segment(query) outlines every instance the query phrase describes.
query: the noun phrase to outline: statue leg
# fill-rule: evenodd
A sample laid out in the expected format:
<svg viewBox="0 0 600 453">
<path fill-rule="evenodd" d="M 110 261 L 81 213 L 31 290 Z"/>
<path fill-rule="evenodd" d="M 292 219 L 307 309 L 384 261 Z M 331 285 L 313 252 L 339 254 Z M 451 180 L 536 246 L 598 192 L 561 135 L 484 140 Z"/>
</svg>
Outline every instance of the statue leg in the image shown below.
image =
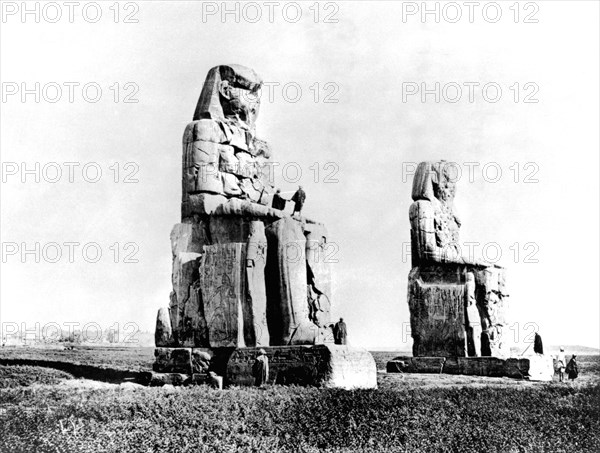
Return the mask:
<svg viewBox="0 0 600 453">
<path fill-rule="evenodd" d="M 466 278 L 466 302 L 466 320 L 467 342 L 468 356 L 473 356 L 477 357 L 481 356 L 481 322 L 477 305 L 475 291 L 476 290 L 475 277 L 472 272 L 468 272 Z"/>
<path fill-rule="evenodd" d="M 319 328 L 309 320 L 309 312 L 307 288 L 307 271 L 305 251 L 306 241 L 300 223 L 290 218 L 284 218 L 269 225 L 266 230 L 267 242 L 267 263 L 265 274 L 267 286 L 268 322 L 271 341 L 271 345 L 306 344 L 314 344 Z"/>
</svg>

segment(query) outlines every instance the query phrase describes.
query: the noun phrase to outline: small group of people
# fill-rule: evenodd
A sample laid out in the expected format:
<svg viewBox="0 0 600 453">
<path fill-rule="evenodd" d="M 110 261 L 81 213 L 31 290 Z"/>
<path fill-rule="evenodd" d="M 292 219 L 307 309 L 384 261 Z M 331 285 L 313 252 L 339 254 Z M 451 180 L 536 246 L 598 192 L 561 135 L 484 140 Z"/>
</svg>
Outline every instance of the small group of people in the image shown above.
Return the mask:
<svg viewBox="0 0 600 453">
<path fill-rule="evenodd" d="M 556 364 L 555 368 L 558 373 L 559 382 L 564 382 L 565 371 L 570 381 L 577 378 L 579 373 L 578 365 L 576 359 L 576 355 L 573 355 L 567 364 L 564 351 L 564 347 L 560 346 L 560 351 L 556 357 Z"/>
<path fill-rule="evenodd" d="M 555 358 L 555 370 L 558 374 L 559 382 L 564 382 L 565 371 L 569 379 L 573 380 L 577 378 L 579 373 L 578 366 L 576 359 L 576 355 L 572 355 L 571 360 L 567 363 L 564 351 L 564 347 L 561 346 L 559 352 Z M 534 339 L 534 353 L 543 355 L 544 353 L 543 344 L 541 336 L 536 331 Z"/>
<path fill-rule="evenodd" d="M 288 201 L 294 202 L 294 209 L 292 215 L 293 217 L 297 212 L 300 217 L 304 203 L 306 199 L 306 194 L 303 190 L 302 186 L 299 186 L 297 191 L 294 194 L 291 199 L 285 199 L 281 194 L 281 190 L 277 189 L 273 197 L 272 204 L 272 208 L 280 210 L 285 210 Z"/>
</svg>

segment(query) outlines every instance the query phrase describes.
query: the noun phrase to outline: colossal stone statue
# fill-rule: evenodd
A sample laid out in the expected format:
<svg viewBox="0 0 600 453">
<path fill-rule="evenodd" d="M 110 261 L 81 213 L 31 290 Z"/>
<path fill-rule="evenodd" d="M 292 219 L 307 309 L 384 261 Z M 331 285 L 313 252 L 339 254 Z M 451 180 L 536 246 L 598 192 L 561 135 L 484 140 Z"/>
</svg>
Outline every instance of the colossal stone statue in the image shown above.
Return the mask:
<svg viewBox="0 0 600 453">
<path fill-rule="evenodd" d="M 253 385 L 252 365 L 259 349 L 271 364 L 264 378 L 276 383 L 351 388 L 360 387 L 373 388 L 377 386 L 375 361 L 365 349 L 333 345 L 330 319 L 331 303 L 330 271 L 325 252 L 328 234 L 324 226 L 298 214 L 293 217 L 279 209 L 268 207 L 273 188 L 274 175 L 269 145 L 256 137 L 255 123 L 259 110 L 261 80 L 253 70 L 237 65 L 222 65 L 209 70 L 191 123 L 186 127 L 183 139 L 181 223 L 175 225 L 171 233 L 173 265 L 172 278 L 173 289 L 168 308 L 159 309 L 156 326 L 154 375 L 150 382 L 210 382 L 209 373 L 216 373 L 224 377 L 226 385 Z"/>
<path fill-rule="evenodd" d="M 444 161 L 436 162 L 423 162 L 419 164 L 413 182 L 412 197 L 414 201 L 410 208 L 412 270 L 409 275 L 408 294 L 414 357 L 448 357 L 481 356 L 508 357 L 510 351 L 505 330 L 507 306 L 504 268 L 476 260 L 463 254 L 459 242 L 459 231 L 461 223 L 453 207 L 456 185 L 450 174 L 451 165 Z"/>
<path fill-rule="evenodd" d="M 182 222 L 174 227 L 171 236 L 173 259 L 173 289 L 168 311 L 162 308 L 157 319 L 156 345 L 163 347 L 211 348 L 228 347 L 251 347 L 323 343 L 329 319 L 331 293 L 329 268 L 322 258 L 328 235 L 324 226 L 304 218 L 293 218 L 281 211 L 267 206 L 273 191 L 273 175 L 269 145 L 256 137 L 255 122 L 259 111 L 261 79 L 252 69 L 237 65 L 221 65 L 210 70 L 200 95 L 192 122 L 186 127 L 183 139 Z M 314 312 L 313 293 L 319 294 L 319 311 Z"/>
</svg>

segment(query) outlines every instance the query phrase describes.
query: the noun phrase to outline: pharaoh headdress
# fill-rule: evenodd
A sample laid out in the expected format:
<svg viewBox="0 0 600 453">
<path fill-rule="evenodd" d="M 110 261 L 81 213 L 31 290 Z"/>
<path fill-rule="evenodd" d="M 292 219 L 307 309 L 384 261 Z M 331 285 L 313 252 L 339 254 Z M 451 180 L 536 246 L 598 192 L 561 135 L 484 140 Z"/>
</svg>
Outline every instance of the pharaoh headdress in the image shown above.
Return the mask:
<svg viewBox="0 0 600 453">
<path fill-rule="evenodd" d="M 220 99 L 219 86 L 222 81 L 226 81 L 234 87 L 241 88 L 255 92 L 262 86 L 262 80 L 252 69 L 239 65 L 230 64 L 213 67 L 208 73 L 193 117 L 194 121 L 207 118 L 219 121 L 223 121 L 225 118 Z"/>
</svg>

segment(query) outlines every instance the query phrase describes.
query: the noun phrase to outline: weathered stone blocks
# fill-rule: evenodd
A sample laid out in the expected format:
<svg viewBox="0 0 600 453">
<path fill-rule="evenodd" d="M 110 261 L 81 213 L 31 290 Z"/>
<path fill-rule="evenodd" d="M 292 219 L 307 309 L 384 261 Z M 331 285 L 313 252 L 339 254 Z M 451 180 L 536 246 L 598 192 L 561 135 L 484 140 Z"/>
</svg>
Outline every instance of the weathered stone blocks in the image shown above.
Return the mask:
<svg viewBox="0 0 600 453">
<path fill-rule="evenodd" d="M 157 319 L 155 333 L 155 344 L 158 346 L 174 346 L 174 341 L 168 309 L 166 308 L 160 308 L 157 315 Z"/>
<path fill-rule="evenodd" d="M 172 276 L 173 290 L 169 307 L 171 326 L 175 334 L 177 340 L 177 333 L 183 328 L 185 306 L 190 296 L 190 289 L 192 285 L 198 278 L 198 273 L 200 254 L 196 253 L 180 252 L 173 258 L 173 271 Z"/>
<path fill-rule="evenodd" d="M 194 348 L 156 348 L 154 353 L 155 357 L 155 361 L 153 365 L 153 371 L 161 373 L 179 373 L 184 374 L 207 373 L 211 363 L 212 355 L 205 350 Z"/>
<path fill-rule="evenodd" d="M 438 356 L 449 357 L 466 355 L 465 346 L 465 289 L 464 284 L 453 284 L 436 278 L 436 283 L 430 283 L 427 275 L 421 275 L 421 268 L 413 268 L 409 276 L 408 297 L 411 316 L 411 332 L 413 339 L 413 356 Z"/>
<path fill-rule="evenodd" d="M 387 373 L 416 373 L 455 374 L 494 377 L 507 377 L 537 381 L 551 381 L 554 373 L 551 357 L 539 355 L 504 359 L 494 357 L 397 357 L 387 363 Z"/>
<path fill-rule="evenodd" d="M 314 346 L 284 346 L 263 348 L 266 352 L 269 362 L 269 376 L 268 383 L 291 385 L 303 385 L 352 389 L 353 388 L 377 388 L 377 375 L 375 362 L 370 353 L 363 349 L 337 345 L 316 345 Z M 252 374 L 252 366 L 258 354 L 258 348 L 234 349 L 227 363 L 226 384 L 231 385 L 250 386 L 255 384 Z"/>
<path fill-rule="evenodd" d="M 387 362 L 386 368 L 388 373 L 432 373 L 439 374 L 443 372 L 444 364 L 446 361 L 446 357 L 420 357 L 416 358 L 410 357 L 399 357 Z"/>
<path fill-rule="evenodd" d="M 309 316 L 312 322 L 321 327 L 329 325 L 331 321 L 331 300 L 332 296 L 331 285 L 330 253 L 336 249 L 328 249 L 327 239 L 328 235 L 325 225 L 313 223 L 306 223 L 304 226 L 304 232 L 306 239 L 306 255 L 309 304 Z"/>
<path fill-rule="evenodd" d="M 246 301 L 245 295 L 246 281 L 245 268 L 242 264 L 246 258 L 245 244 L 238 243 L 206 245 L 200 262 L 199 279 L 199 287 L 202 294 L 204 314 L 207 323 L 208 335 L 208 342 L 211 347 L 245 346 L 243 331 L 244 319 L 242 306 Z"/>
</svg>

